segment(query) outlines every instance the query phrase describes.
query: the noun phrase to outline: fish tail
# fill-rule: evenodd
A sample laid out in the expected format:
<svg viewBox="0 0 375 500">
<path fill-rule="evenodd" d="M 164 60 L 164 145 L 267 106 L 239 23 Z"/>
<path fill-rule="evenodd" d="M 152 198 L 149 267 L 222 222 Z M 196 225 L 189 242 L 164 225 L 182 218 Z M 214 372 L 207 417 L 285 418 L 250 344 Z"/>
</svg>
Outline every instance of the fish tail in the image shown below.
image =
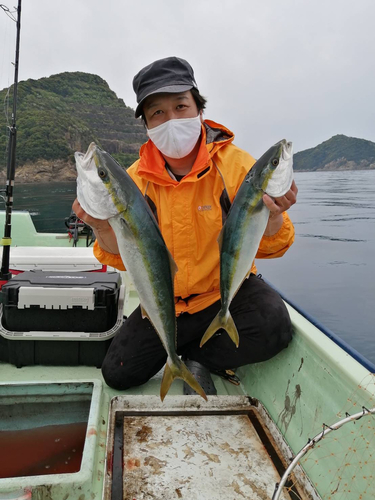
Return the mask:
<svg viewBox="0 0 375 500">
<path fill-rule="evenodd" d="M 174 379 L 179 378 L 185 381 L 190 387 L 207 401 L 207 397 L 204 391 L 200 385 L 192 374 L 188 369 L 184 363 L 180 359 L 178 364 L 174 362 L 169 363 L 169 358 L 168 358 L 164 371 L 160 392 L 160 397 L 162 401 L 163 401 Z"/>
<path fill-rule="evenodd" d="M 237 329 L 233 319 L 228 309 L 225 316 L 221 310 L 216 316 L 213 320 L 203 336 L 200 343 L 200 347 L 212 337 L 216 331 L 220 329 L 224 329 L 228 334 L 231 339 L 235 344 L 237 348 L 239 344 L 239 337 Z"/>
</svg>

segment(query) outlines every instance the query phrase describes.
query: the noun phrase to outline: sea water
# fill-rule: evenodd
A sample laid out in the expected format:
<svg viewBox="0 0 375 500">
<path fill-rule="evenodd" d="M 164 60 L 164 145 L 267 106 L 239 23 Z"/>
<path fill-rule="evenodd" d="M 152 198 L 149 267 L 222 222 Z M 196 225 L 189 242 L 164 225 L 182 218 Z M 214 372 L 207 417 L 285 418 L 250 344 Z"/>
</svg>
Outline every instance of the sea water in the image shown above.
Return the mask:
<svg viewBox="0 0 375 500">
<path fill-rule="evenodd" d="M 316 172 L 295 173 L 295 179 L 299 189 L 298 203 L 290 209 L 289 214 L 295 226 L 296 234 L 295 243 L 281 259 L 256 260 L 258 271 L 294 302 L 371 361 L 375 363 L 375 338 L 374 334 L 375 312 L 375 170 L 367 171 Z M 30 210 L 38 231 L 65 232 L 64 218 L 69 216 L 75 196 L 75 183 L 16 185 L 14 190 L 15 208 Z"/>
<path fill-rule="evenodd" d="M 374 334 L 375 316 L 375 170 L 369 171 L 316 172 L 296 173 L 295 180 L 299 188 L 297 204 L 290 209 L 289 214 L 295 226 L 296 235 L 294 244 L 281 259 L 261 260 L 256 261 L 259 271 L 289 298 L 371 361 L 375 363 L 375 338 Z"/>
<path fill-rule="evenodd" d="M 14 191 L 14 210 L 26 210 L 30 212 L 35 226 L 38 232 L 60 232 L 62 233 L 66 231 L 65 221 L 70 215 L 73 202 L 76 197 L 76 182 L 66 182 L 62 183 L 47 183 L 43 184 L 39 183 L 29 184 L 15 184 Z M 3 204 L 0 209 L 5 209 Z"/>
</svg>

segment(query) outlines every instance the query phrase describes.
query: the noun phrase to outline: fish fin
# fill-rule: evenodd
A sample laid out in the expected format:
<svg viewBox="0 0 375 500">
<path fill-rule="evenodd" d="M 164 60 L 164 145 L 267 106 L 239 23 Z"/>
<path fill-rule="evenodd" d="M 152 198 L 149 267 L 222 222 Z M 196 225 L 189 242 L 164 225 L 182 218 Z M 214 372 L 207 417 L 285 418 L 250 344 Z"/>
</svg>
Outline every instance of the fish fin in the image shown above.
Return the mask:
<svg viewBox="0 0 375 500">
<path fill-rule="evenodd" d="M 172 277 L 173 281 L 176 273 L 177 273 L 178 269 L 176 262 L 175 262 L 173 257 L 169 250 L 167 249 L 168 250 L 168 254 L 169 258 L 171 271 Z"/>
<path fill-rule="evenodd" d="M 224 226 L 223 226 L 218 236 L 217 240 L 219 247 L 220 253 L 221 251 L 222 246 L 224 231 Z"/>
<path fill-rule="evenodd" d="M 145 319 L 146 318 L 150 320 L 149 315 L 148 317 L 147 311 L 142 307 L 144 306 L 140 305 L 142 317 L 142 319 Z"/>
<path fill-rule="evenodd" d="M 237 348 L 239 344 L 239 337 L 237 329 L 232 317 L 228 310 L 226 315 L 223 315 L 221 310 L 219 312 L 213 320 L 206 331 L 202 338 L 200 343 L 200 347 L 212 337 L 216 331 L 220 329 L 224 329 L 228 334 L 231 339 L 235 344 Z"/>
<path fill-rule="evenodd" d="M 174 379 L 171 368 L 169 367 L 168 363 L 166 363 L 163 375 L 160 391 L 160 395 L 161 401 L 163 401 Z"/>
<path fill-rule="evenodd" d="M 181 362 L 181 371 L 182 375 L 181 378 L 197 393 L 207 401 L 207 397 L 203 389 L 193 375 L 189 370 L 185 364 L 185 363 Z"/>
<path fill-rule="evenodd" d="M 165 366 L 160 392 L 160 397 L 162 401 L 163 401 L 174 379 L 179 378 L 185 381 L 190 387 L 207 401 L 207 397 L 204 391 L 200 385 L 192 374 L 188 369 L 184 363 L 180 359 L 178 365 L 174 363 L 170 365 L 168 364 L 169 358 Z"/>
</svg>

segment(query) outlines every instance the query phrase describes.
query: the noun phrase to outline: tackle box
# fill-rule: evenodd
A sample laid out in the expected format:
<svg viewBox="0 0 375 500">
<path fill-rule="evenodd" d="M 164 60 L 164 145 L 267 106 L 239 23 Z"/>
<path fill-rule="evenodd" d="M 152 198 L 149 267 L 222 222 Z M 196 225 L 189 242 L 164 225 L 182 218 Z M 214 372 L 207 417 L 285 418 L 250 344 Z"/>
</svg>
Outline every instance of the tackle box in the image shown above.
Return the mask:
<svg viewBox="0 0 375 500">
<path fill-rule="evenodd" d="M 18 366 L 39 364 L 52 365 L 91 365 L 100 366 L 113 336 L 122 324 L 125 288 L 121 283 L 121 275 L 116 272 L 76 272 L 26 271 L 14 277 L 3 286 L 1 293 L 2 309 L 0 319 L 0 334 L 3 338 L 0 342 L 0 360 L 9 362 Z"/>
</svg>

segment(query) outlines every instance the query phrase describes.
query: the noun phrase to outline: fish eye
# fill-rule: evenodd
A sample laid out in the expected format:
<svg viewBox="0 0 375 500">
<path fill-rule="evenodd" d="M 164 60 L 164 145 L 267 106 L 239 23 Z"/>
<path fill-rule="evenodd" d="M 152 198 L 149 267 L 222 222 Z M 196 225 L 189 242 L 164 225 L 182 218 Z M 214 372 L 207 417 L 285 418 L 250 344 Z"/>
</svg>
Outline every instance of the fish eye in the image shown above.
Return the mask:
<svg viewBox="0 0 375 500">
<path fill-rule="evenodd" d="M 278 167 L 279 162 L 280 161 L 276 158 L 275 157 L 272 161 L 272 165 L 276 167 L 277 165 Z"/>
<path fill-rule="evenodd" d="M 106 177 L 106 171 L 103 169 L 99 169 L 98 172 L 99 177 L 103 179 L 104 178 Z"/>
</svg>

